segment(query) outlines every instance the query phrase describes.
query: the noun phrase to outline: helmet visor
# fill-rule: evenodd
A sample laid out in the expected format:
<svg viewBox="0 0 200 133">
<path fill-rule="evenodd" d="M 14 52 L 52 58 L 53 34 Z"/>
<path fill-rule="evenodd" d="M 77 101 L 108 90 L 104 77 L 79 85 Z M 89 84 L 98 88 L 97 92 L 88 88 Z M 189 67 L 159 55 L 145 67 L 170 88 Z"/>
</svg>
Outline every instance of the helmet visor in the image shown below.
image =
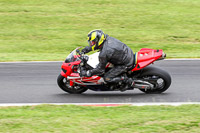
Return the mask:
<svg viewBox="0 0 200 133">
<path fill-rule="evenodd" d="M 88 41 L 89 45 L 92 46 L 96 44 L 96 42 L 94 41 Z"/>
</svg>

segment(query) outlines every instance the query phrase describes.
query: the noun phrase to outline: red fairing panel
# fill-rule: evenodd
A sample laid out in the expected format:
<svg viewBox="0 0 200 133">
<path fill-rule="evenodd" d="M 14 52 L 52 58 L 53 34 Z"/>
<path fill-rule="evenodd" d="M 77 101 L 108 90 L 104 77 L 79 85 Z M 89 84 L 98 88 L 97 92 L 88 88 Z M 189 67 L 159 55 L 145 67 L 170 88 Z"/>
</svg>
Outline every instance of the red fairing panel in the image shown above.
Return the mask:
<svg viewBox="0 0 200 133">
<path fill-rule="evenodd" d="M 61 70 L 61 74 L 63 77 L 67 77 L 67 75 L 62 71 Z"/>
<path fill-rule="evenodd" d="M 79 77 L 81 76 L 77 73 L 71 73 L 69 77 L 73 79 L 70 79 L 70 81 L 83 85 L 88 84 L 86 83 L 90 83 L 99 84 L 99 80 L 102 78 L 98 76 L 93 75 L 95 76 L 89 77 Z"/>
<path fill-rule="evenodd" d="M 73 77 L 80 77 L 79 73 L 71 73 L 70 76 Z"/>
<path fill-rule="evenodd" d="M 67 70 L 66 71 L 66 72 L 65 74 L 62 70 L 61 75 L 65 77 L 66 77 L 70 75 L 73 71 L 72 67 L 75 65 L 81 64 L 79 63 L 82 61 L 74 61 L 76 62 L 65 63 L 64 61 L 61 67 L 61 69 Z"/>
<path fill-rule="evenodd" d="M 142 48 L 140 51 L 135 54 L 136 58 L 135 56 L 136 62 L 136 67 L 131 71 L 136 71 L 141 69 L 147 66 L 152 63 L 158 59 L 162 56 L 163 50 L 159 49 L 161 50 L 147 49 L 149 48 Z"/>
</svg>

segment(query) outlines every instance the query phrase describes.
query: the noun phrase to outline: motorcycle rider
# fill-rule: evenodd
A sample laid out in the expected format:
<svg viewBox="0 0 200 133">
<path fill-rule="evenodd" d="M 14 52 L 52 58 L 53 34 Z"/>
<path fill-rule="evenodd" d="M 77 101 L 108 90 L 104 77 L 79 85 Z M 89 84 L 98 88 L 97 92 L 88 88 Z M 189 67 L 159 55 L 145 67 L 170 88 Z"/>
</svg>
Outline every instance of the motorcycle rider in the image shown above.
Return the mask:
<svg viewBox="0 0 200 133">
<path fill-rule="evenodd" d="M 122 89 L 125 89 L 120 91 L 124 91 L 133 85 L 134 83 L 131 78 L 125 78 L 120 75 L 133 67 L 134 57 L 134 55 L 132 51 L 127 45 L 116 39 L 106 34 L 101 30 L 93 30 L 88 33 L 88 40 L 89 46 L 87 46 L 83 49 L 82 50 L 83 53 L 87 53 L 98 49 L 100 50 L 99 59 L 99 63 L 97 67 L 91 70 L 81 72 L 81 76 L 90 77 L 93 75 L 100 75 L 104 74 L 104 81 L 108 83 L 117 83 L 121 81 L 127 84 L 128 85 Z M 111 63 L 115 66 L 112 69 L 105 73 L 105 69 L 106 65 L 109 61 Z"/>
</svg>

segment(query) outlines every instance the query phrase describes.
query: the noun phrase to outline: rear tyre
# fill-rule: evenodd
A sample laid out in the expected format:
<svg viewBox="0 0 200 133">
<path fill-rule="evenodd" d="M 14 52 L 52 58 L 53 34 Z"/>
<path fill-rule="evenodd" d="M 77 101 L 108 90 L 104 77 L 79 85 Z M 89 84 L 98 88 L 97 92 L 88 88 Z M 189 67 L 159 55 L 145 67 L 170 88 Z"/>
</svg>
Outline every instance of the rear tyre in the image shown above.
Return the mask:
<svg viewBox="0 0 200 133">
<path fill-rule="evenodd" d="M 147 81 L 155 86 L 154 87 L 153 89 L 149 89 L 145 90 L 146 89 L 139 89 L 143 92 L 149 94 L 157 94 L 161 93 L 165 91 L 170 87 L 171 83 L 171 77 L 168 72 L 165 71 L 159 68 L 155 67 L 151 67 L 153 66 L 144 68 L 142 73 L 139 78 L 140 78 L 145 81 Z"/>
<path fill-rule="evenodd" d="M 69 81 L 65 79 L 67 78 L 64 77 L 60 74 L 57 79 L 57 83 L 58 85 L 62 90 L 71 94 L 80 94 L 88 90 L 87 89 L 87 88 L 81 86 L 77 86 L 80 88 L 76 89 L 74 88 L 76 87 L 69 88 Z"/>
</svg>

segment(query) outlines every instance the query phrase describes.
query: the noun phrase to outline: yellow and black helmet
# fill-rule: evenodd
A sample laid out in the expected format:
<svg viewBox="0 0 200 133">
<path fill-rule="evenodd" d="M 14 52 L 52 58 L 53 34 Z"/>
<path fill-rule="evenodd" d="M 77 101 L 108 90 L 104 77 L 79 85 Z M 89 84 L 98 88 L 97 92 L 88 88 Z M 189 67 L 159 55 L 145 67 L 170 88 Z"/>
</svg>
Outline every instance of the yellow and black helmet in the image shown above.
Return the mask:
<svg viewBox="0 0 200 133">
<path fill-rule="evenodd" d="M 106 35 L 104 34 L 102 30 L 93 30 L 89 32 L 88 35 L 88 42 L 91 47 L 92 45 L 92 49 L 93 51 L 100 48 L 104 42 L 105 38 L 106 40 Z"/>
</svg>

